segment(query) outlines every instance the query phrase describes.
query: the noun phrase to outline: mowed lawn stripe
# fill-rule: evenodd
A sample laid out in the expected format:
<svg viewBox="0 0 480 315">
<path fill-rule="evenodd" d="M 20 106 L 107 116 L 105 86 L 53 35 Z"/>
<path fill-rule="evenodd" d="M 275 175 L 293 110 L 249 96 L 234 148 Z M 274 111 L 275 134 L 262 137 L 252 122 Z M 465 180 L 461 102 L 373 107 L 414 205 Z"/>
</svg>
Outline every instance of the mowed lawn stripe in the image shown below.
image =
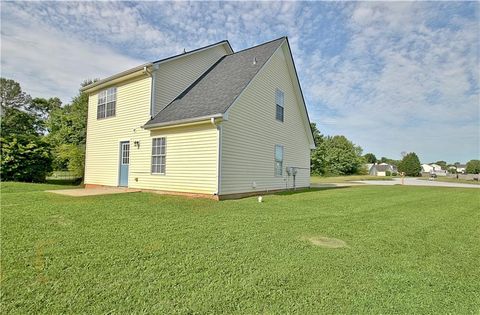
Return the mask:
<svg viewBox="0 0 480 315">
<path fill-rule="evenodd" d="M 480 214 L 478 193 L 469 189 L 395 186 L 389 187 L 362 186 L 333 189 L 322 189 L 266 196 L 261 204 L 256 198 L 219 202 L 143 193 L 97 196 L 76 198 L 45 193 L 38 184 L 2 183 L 2 208 L 1 219 L 2 253 L 1 294 L 2 310 L 6 313 L 230 313 L 476 313 L 480 307 L 480 272 L 477 264 L 480 259 Z M 347 246 L 339 248 L 323 248 L 309 242 L 310 237 L 327 237 L 343 240 Z"/>
</svg>

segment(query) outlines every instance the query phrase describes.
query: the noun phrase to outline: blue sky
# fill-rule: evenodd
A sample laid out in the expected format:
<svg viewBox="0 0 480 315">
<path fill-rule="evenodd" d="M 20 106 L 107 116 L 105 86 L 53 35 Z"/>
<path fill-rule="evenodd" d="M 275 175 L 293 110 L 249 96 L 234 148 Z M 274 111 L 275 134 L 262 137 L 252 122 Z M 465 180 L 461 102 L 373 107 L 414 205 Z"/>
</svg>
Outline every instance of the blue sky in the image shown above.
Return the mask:
<svg viewBox="0 0 480 315">
<path fill-rule="evenodd" d="M 480 157 L 479 97 L 479 3 L 474 2 L 184 2 L 1 2 L 1 75 L 20 82 L 25 90 L 33 96 L 49 97 L 58 96 L 66 103 L 77 93 L 80 82 L 88 78 L 102 78 L 134 66 L 226 39 L 238 50 L 285 35 L 289 37 L 311 120 L 316 123 L 323 134 L 343 134 L 369 153 L 399 159 L 402 151 L 416 151 L 423 163 L 440 160 L 465 162 Z"/>
</svg>

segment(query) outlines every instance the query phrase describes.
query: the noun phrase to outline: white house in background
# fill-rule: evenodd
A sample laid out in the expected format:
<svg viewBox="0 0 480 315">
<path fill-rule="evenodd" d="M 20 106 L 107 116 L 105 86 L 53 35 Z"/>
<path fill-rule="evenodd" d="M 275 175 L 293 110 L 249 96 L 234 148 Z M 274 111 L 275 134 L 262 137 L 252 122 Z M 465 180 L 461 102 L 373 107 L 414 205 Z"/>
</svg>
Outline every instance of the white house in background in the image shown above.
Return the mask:
<svg viewBox="0 0 480 315">
<path fill-rule="evenodd" d="M 370 172 L 370 168 L 371 169 L 373 165 L 376 165 L 373 163 L 368 163 L 364 164 L 364 166 L 367 172 Z"/>
<path fill-rule="evenodd" d="M 372 165 L 369 170 L 369 175 L 374 176 L 387 176 L 387 172 L 390 172 L 390 174 L 397 173 L 398 171 L 396 166 L 385 163 L 381 163 L 381 164 Z"/>
<path fill-rule="evenodd" d="M 433 172 L 434 168 L 431 165 L 427 164 L 423 164 L 421 165 L 422 169 L 422 173 L 429 173 Z"/>
<path fill-rule="evenodd" d="M 433 164 L 422 164 L 422 173 L 426 173 L 435 174 L 439 176 L 445 176 L 447 175 L 447 171 L 442 169 L 440 165 L 432 163 Z"/>
<path fill-rule="evenodd" d="M 447 168 L 452 172 L 456 172 L 460 174 L 465 174 L 466 172 L 466 165 L 464 164 L 459 164 L 455 165 L 451 165 Z"/>
<path fill-rule="evenodd" d="M 458 173 L 465 174 L 466 172 L 466 164 L 458 164 L 454 167 L 456 168 L 456 172 Z"/>
<path fill-rule="evenodd" d="M 433 168 L 433 171 L 438 172 L 436 171 L 441 171 L 442 169 L 442 167 L 440 165 L 433 163 L 429 165 Z"/>
<path fill-rule="evenodd" d="M 88 85 L 81 90 L 89 95 L 85 169 L 85 183 L 87 187 L 104 186 L 117 186 L 155 190 L 178 194 L 202 195 L 215 199 L 225 199 L 310 185 L 310 151 L 315 145 L 303 96 L 287 37 L 284 37 L 237 52 L 233 51 L 227 40 L 175 56 L 142 65 Z"/>
</svg>

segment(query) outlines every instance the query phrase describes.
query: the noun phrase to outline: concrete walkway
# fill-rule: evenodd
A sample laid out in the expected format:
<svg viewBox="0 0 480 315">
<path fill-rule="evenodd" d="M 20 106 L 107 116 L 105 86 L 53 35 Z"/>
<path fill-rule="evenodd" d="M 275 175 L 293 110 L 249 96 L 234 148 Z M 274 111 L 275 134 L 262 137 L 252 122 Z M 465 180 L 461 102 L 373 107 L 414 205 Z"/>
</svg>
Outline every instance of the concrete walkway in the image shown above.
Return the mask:
<svg viewBox="0 0 480 315">
<path fill-rule="evenodd" d="M 54 190 L 47 190 L 47 192 L 75 197 L 92 196 L 98 195 L 117 194 L 124 193 L 139 192 L 142 190 L 136 189 L 125 188 L 117 187 L 100 187 L 96 188 L 90 188 L 76 189 Z"/>
<path fill-rule="evenodd" d="M 457 183 L 442 182 L 433 180 L 432 181 L 428 180 L 422 180 L 415 178 L 404 178 L 404 185 L 409 186 L 419 186 L 442 187 L 446 187 L 469 188 L 480 188 L 480 185 L 471 184 Z M 394 178 L 391 180 L 375 180 L 355 181 L 355 183 L 359 183 L 371 185 L 401 185 L 401 178 Z"/>
</svg>

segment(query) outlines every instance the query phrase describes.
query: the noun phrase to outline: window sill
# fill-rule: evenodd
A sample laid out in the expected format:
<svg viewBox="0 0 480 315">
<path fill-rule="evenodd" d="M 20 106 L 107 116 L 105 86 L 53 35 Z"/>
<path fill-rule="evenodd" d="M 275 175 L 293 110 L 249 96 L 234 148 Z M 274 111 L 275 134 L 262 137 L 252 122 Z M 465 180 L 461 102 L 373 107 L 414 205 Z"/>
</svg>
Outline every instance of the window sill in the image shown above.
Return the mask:
<svg viewBox="0 0 480 315">
<path fill-rule="evenodd" d="M 117 116 L 115 115 L 111 116 L 100 118 L 95 119 L 97 120 L 104 120 L 112 118 L 115 118 Z"/>
</svg>

